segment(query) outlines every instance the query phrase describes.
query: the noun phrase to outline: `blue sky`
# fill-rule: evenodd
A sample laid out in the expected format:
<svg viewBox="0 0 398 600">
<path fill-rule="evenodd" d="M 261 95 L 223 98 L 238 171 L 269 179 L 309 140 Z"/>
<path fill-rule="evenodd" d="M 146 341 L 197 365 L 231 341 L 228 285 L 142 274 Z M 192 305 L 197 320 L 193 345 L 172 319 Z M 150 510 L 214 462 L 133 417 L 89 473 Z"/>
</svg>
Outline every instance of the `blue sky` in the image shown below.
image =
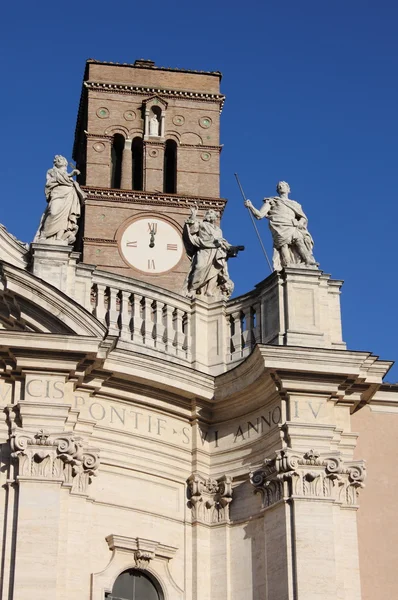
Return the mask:
<svg viewBox="0 0 398 600">
<path fill-rule="evenodd" d="M 375 2 L 354 0 L 253 1 L 183 2 L 86 1 L 80 5 L 43 1 L 36 3 L 16 1 L 3 8 L 0 34 L 2 87 L 1 99 L 2 137 L 0 166 L 3 197 L 0 219 L 12 233 L 28 242 L 32 239 L 45 204 L 43 192 L 44 176 L 56 152 L 70 157 L 85 59 L 92 57 L 104 61 L 133 62 L 137 58 L 151 58 L 158 65 L 223 71 L 222 91 L 228 96 L 222 116 L 222 195 L 230 200 L 223 221 L 224 235 L 232 242 L 246 245 L 246 251 L 229 266 L 238 294 L 248 291 L 267 275 L 267 268 L 233 175 L 237 170 L 248 197 L 259 207 L 262 197 L 273 193 L 277 180 L 286 179 L 292 187 L 291 197 L 301 203 L 309 218 L 309 229 L 315 240 L 315 255 L 324 271 L 345 280 L 342 297 L 344 337 L 350 349 L 371 351 L 385 359 L 398 359 L 397 278 L 397 244 L 398 218 L 396 173 L 398 128 L 397 116 L 398 6 L 393 0 Z M 265 246 L 271 255 L 271 238 L 265 221 L 258 223 Z M 398 381 L 398 367 L 393 367 L 386 380 Z"/>
</svg>

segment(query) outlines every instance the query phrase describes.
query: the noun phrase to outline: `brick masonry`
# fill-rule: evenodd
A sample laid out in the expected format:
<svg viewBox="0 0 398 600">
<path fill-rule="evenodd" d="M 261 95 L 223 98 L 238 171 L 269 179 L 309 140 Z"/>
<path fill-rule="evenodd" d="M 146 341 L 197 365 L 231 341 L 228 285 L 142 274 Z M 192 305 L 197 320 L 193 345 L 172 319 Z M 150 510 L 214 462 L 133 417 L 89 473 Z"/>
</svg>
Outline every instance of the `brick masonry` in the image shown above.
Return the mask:
<svg viewBox="0 0 398 600">
<path fill-rule="evenodd" d="M 176 292 L 180 291 L 190 266 L 189 260 L 185 256 L 172 271 L 164 274 L 147 275 L 128 266 L 121 256 L 118 245 L 118 232 L 126 222 L 143 215 L 167 216 L 181 233 L 190 206 L 206 198 L 206 207 L 219 208 L 220 142 L 220 112 L 224 98 L 220 93 L 220 73 L 201 73 L 159 68 L 151 64 L 117 65 L 88 61 L 76 129 L 75 160 L 83 175 L 81 183 L 86 185 L 88 196 L 85 207 L 83 229 L 83 261 L 112 272 L 134 277 Z M 115 134 L 121 134 L 127 141 L 138 137 L 143 139 L 143 191 L 151 192 L 150 198 L 138 204 L 130 202 L 115 192 L 110 203 L 90 194 L 91 189 L 111 189 L 112 145 Z M 165 143 L 173 139 L 177 145 L 176 178 L 176 197 L 185 197 L 185 206 L 158 206 L 163 193 Z M 145 124 L 145 114 L 150 117 L 153 106 L 157 106 L 163 116 L 164 127 L 159 137 L 150 136 Z M 123 172 L 123 191 L 133 188 L 132 174 Z M 123 155 L 123 166 L 131 167 L 131 157 Z M 129 143 L 125 144 L 124 153 L 130 152 Z"/>
</svg>

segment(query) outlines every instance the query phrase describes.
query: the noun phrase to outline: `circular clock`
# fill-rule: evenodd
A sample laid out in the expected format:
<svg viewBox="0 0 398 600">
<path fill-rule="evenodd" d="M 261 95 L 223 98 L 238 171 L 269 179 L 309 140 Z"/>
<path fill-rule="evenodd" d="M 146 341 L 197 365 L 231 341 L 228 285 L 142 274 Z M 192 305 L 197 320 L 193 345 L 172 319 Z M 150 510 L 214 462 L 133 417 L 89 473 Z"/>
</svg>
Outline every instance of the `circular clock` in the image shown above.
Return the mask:
<svg viewBox="0 0 398 600">
<path fill-rule="evenodd" d="M 123 257 L 131 266 L 143 272 L 150 274 L 154 274 L 163 273 L 170 270 L 180 261 L 183 251 L 183 244 L 181 235 L 174 226 L 165 220 L 149 216 L 137 219 L 129 224 L 123 232 L 120 241 L 120 250 Z"/>
</svg>

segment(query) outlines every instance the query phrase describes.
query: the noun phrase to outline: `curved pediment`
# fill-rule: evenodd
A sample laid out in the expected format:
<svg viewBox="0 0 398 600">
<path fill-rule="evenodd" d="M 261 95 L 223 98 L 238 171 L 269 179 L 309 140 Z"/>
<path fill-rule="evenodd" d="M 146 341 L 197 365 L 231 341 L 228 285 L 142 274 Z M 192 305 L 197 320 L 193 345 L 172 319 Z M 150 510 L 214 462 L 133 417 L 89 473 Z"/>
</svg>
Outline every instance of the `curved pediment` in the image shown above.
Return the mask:
<svg viewBox="0 0 398 600">
<path fill-rule="evenodd" d="M 28 252 L 29 248 L 27 244 L 19 240 L 14 236 L 8 232 L 4 225 L 0 224 L 0 259 L 21 268 L 26 268 L 28 261 Z"/>
<path fill-rule="evenodd" d="M 99 323 L 97 319 L 81 306 L 63 293 L 26 271 L 5 262 L 0 262 L 0 329 L 41 333 L 52 333 L 74 335 L 92 336 L 102 339 L 106 332 L 105 326 Z"/>
</svg>

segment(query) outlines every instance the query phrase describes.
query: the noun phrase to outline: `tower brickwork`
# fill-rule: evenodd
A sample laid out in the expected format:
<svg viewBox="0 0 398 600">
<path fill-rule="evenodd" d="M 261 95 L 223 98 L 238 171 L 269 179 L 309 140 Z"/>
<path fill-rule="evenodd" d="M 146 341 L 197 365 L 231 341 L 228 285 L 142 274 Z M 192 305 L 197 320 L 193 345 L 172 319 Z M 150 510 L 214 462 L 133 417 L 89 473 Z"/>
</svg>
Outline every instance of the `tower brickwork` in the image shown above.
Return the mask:
<svg viewBox="0 0 398 600">
<path fill-rule="evenodd" d="M 114 273 L 133 277 L 176 292 L 181 290 L 191 263 L 183 250 L 182 229 L 191 207 L 196 204 L 201 212 L 212 208 L 222 213 L 226 201 L 219 197 L 220 129 L 220 113 L 225 98 L 220 92 L 221 73 L 217 72 L 198 72 L 156 67 L 152 61 L 137 61 L 131 66 L 87 60 L 75 137 L 74 158 L 81 173 L 80 181 L 87 194 L 83 219 L 82 238 L 83 261 Z"/>
</svg>

